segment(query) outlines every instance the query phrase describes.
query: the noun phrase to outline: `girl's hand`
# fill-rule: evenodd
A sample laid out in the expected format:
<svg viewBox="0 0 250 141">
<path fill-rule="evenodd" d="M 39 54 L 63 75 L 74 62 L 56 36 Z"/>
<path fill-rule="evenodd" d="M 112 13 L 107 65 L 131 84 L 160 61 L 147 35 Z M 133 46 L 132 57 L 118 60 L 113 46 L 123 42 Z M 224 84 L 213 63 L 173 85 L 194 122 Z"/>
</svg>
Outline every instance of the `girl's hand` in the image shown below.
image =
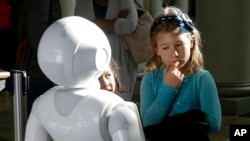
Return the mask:
<svg viewBox="0 0 250 141">
<path fill-rule="evenodd" d="M 182 82 L 184 77 L 184 73 L 183 75 L 180 70 L 179 71 L 178 66 L 179 62 L 174 62 L 176 63 L 172 64 L 167 68 L 165 68 L 164 75 L 164 83 L 170 87 L 174 89 L 178 89 Z"/>
</svg>

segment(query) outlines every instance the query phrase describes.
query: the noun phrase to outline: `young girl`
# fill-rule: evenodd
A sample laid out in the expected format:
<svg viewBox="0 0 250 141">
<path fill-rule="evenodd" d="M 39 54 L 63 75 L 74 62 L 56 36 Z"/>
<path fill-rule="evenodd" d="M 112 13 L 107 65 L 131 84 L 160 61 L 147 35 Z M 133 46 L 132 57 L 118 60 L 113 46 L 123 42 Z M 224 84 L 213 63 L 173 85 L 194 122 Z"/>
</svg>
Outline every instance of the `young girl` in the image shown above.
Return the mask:
<svg viewBox="0 0 250 141">
<path fill-rule="evenodd" d="M 119 71 L 119 67 L 117 63 L 116 63 L 114 59 L 111 59 L 110 63 L 107 69 L 105 69 L 101 76 L 99 78 L 100 85 L 101 89 L 107 90 L 112 92 L 116 93 L 118 89 L 116 88 L 119 87 L 119 83 L 118 83 L 120 80 Z"/>
<path fill-rule="evenodd" d="M 141 93 L 140 112 L 142 121 L 145 131 L 146 138 L 153 140 L 163 139 L 165 137 L 176 136 L 176 141 L 178 137 L 188 139 L 185 137 L 190 136 L 191 139 L 204 130 L 201 134 L 213 133 L 219 131 L 221 124 L 221 109 L 216 86 L 213 78 L 209 72 L 203 69 L 203 57 L 200 50 L 201 43 L 200 39 L 200 35 L 198 31 L 194 26 L 188 16 L 184 14 L 176 7 L 167 7 L 158 15 L 152 25 L 150 34 L 152 50 L 152 56 L 146 65 L 146 69 L 147 73 L 144 76 L 141 83 Z M 183 133 L 187 136 L 182 136 Z"/>
</svg>

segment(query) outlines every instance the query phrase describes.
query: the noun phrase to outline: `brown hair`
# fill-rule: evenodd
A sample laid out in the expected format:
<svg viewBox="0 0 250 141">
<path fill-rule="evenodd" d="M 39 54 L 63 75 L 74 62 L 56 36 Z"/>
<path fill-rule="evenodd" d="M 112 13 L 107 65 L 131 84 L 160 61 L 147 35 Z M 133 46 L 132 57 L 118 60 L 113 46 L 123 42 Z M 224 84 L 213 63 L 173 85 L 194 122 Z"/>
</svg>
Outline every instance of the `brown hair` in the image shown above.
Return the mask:
<svg viewBox="0 0 250 141">
<path fill-rule="evenodd" d="M 115 92 L 116 90 L 116 94 L 120 95 L 121 91 L 119 91 L 125 89 L 123 88 L 120 76 L 120 68 L 117 62 L 112 58 L 111 58 L 109 66 L 112 71 L 113 72 L 115 81 L 116 88 Z"/>
</svg>

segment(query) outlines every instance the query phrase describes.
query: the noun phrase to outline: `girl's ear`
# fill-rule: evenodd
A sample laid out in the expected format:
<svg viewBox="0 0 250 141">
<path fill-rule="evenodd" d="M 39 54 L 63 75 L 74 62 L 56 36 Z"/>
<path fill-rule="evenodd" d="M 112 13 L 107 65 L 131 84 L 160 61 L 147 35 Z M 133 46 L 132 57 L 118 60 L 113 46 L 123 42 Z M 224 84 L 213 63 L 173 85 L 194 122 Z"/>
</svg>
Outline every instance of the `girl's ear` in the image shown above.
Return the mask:
<svg viewBox="0 0 250 141">
<path fill-rule="evenodd" d="M 191 43 L 191 48 L 193 48 L 195 44 L 195 39 L 194 35 L 191 35 L 190 41 Z"/>
<path fill-rule="evenodd" d="M 157 54 L 159 56 L 158 50 L 157 46 L 154 46 L 154 50 L 155 54 Z"/>
</svg>

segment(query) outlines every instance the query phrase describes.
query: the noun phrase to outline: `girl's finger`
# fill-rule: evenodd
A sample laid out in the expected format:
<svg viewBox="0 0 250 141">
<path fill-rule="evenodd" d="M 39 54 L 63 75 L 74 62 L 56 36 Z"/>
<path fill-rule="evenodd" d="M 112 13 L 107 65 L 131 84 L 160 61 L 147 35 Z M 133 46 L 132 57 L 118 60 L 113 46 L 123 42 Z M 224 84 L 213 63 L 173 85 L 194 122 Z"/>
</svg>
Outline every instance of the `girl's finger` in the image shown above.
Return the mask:
<svg viewBox="0 0 250 141">
<path fill-rule="evenodd" d="M 168 66 L 167 71 L 174 71 L 172 70 L 179 68 L 177 67 L 179 63 L 179 61 L 178 61 L 176 62 L 175 62 L 169 65 L 169 68 Z"/>
</svg>

